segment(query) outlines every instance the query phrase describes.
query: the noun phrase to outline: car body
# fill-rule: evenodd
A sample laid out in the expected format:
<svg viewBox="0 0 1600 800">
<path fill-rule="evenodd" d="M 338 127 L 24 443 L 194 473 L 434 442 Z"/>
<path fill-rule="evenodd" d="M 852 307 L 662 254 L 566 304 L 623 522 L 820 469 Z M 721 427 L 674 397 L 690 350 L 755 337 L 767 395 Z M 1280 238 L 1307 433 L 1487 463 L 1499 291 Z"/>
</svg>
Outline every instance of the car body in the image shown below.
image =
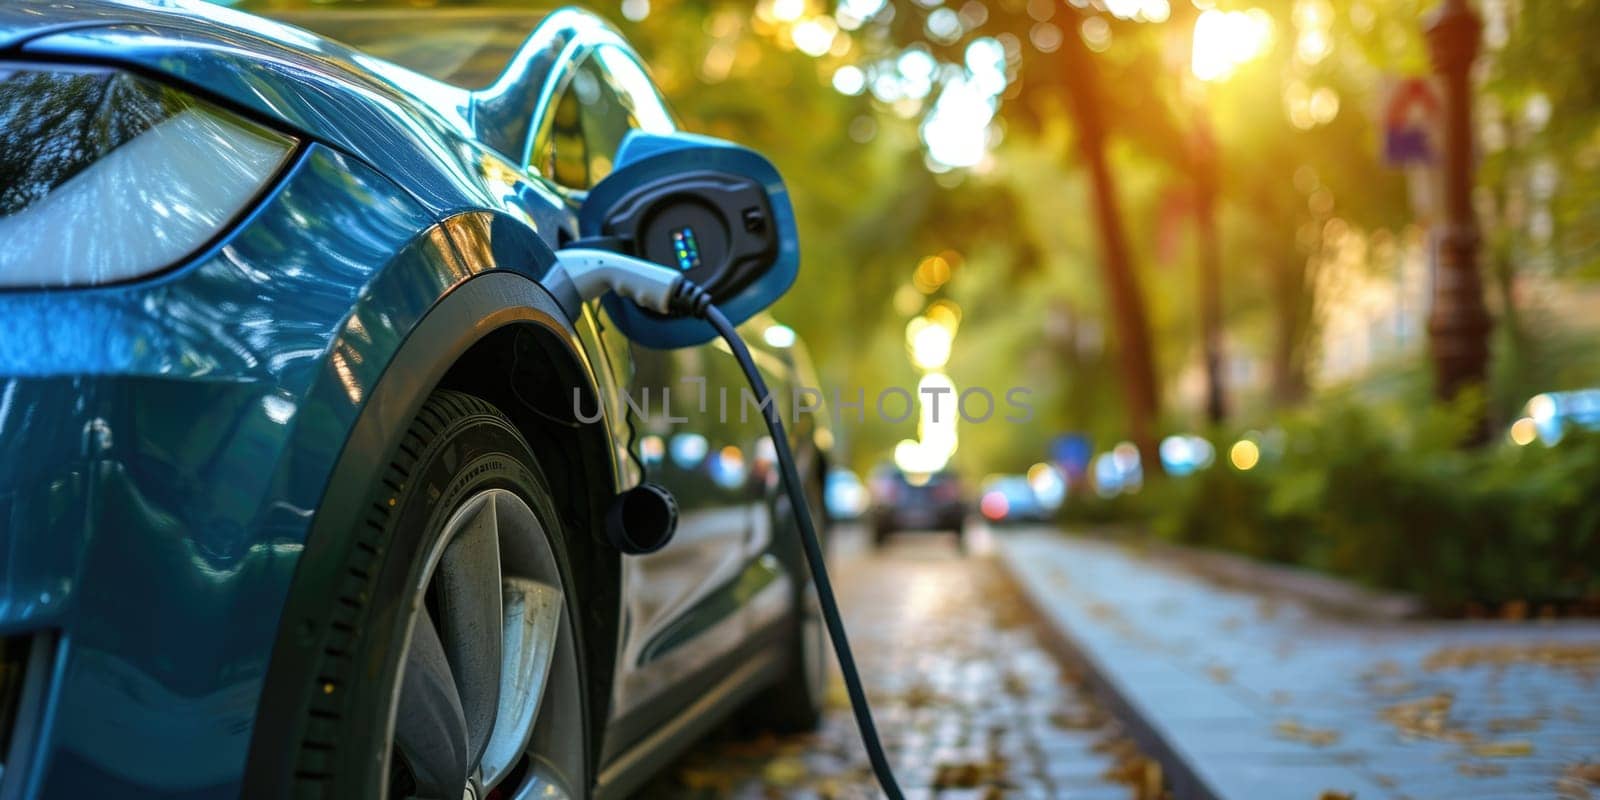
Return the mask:
<svg viewBox="0 0 1600 800">
<path fill-rule="evenodd" d="M 563 513 L 598 529 L 610 498 L 641 480 L 645 440 L 699 439 L 701 455 L 651 472 L 683 505 L 677 539 L 656 554 L 626 558 L 589 536 L 570 540 L 595 577 L 585 601 L 586 753 L 596 794 L 622 794 L 781 673 L 774 632 L 795 623 L 805 571 L 770 469 L 763 469 L 760 418 L 730 422 L 702 414 L 682 423 L 628 410 L 632 387 L 674 385 L 690 375 L 736 390 L 744 384 L 730 355 L 712 346 L 650 351 L 623 339 L 600 306 L 546 281 L 557 248 L 577 235 L 581 201 L 632 131 L 672 136 L 677 126 L 630 47 L 600 19 L 579 11 L 509 12 L 528 32 L 488 88 L 453 86 L 305 31 L 235 10 L 181 2 L 157 5 L 89 1 L 0 7 L 0 79 L 19 70 L 102 70 L 181 92 L 290 143 L 259 189 L 204 242 L 160 270 L 87 285 L 0 288 L 0 590 L 5 797 L 215 797 L 275 793 L 285 763 L 282 710 L 301 690 L 281 679 L 329 637 L 327 599 L 308 588 L 334 579 L 326 553 L 346 542 L 384 462 L 432 390 L 443 388 L 488 399 L 508 415 L 540 460 Z M 825 417 L 802 413 L 790 430 L 803 475 L 825 474 Z M 803 379 L 798 345 L 753 348 L 775 387 Z M 582 85 L 581 137 L 562 133 L 556 109 Z M 602 414 L 598 424 L 556 424 L 551 411 L 583 405 Z M 149 230 L 117 228 L 109 246 L 139 241 Z M 27 235 L 71 239 L 77 229 L 43 226 Z M 0 148 L 29 143 L 29 131 L 12 126 Z M 774 322 L 758 316 L 742 328 L 756 335 Z"/>
<path fill-rule="evenodd" d="M 875 543 L 882 545 L 892 533 L 915 531 L 953 531 L 960 542 L 965 531 L 969 505 L 962 478 L 955 471 L 943 470 L 932 473 L 909 473 L 893 466 L 883 466 L 874 470 L 868 482 L 872 500 L 870 512 Z"/>
<path fill-rule="evenodd" d="M 1025 475 L 1001 475 L 986 479 L 980 489 L 979 500 L 979 509 L 984 518 L 993 523 L 1047 522 L 1051 517 L 1051 512 L 1041 500 Z"/>
<path fill-rule="evenodd" d="M 1519 441 L 1516 437 L 1517 430 L 1511 431 L 1513 440 L 1523 444 L 1529 443 L 1535 439 L 1547 445 L 1553 445 L 1559 442 L 1570 429 L 1600 430 L 1600 388 L 1587 388 L 1576 390 L 1542 393 L 1531 398 L 1522 409 L 1523 415 L 1517 422 L 1530 428 L 1534 435 Z"/>
</svg>

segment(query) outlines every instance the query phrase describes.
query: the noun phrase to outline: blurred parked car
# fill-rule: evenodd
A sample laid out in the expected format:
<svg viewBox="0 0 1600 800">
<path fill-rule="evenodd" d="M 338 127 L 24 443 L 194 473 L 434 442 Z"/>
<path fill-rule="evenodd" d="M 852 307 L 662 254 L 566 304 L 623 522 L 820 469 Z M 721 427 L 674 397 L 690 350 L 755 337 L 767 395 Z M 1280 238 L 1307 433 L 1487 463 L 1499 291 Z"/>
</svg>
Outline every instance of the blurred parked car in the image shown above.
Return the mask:
<svg viewBox="0 0 1600 800">
<path fill-rule="evenodd" d="M 984 518 L 994 523 L 1046 522 L 1051 518 L 1053 509 L 1045 503 L 1025 475 L 1000 475 L 986 479 L 980 492 L 979 509 Z"/>
<path fill-rule="evenodd" d="M 929 474 L 907 473 L 893 467 L 883 467 L 873 473 L 870 484 L 874 544 L 881 546 L 892 533 L 903 531 L 954 531 L 957 535 L 958 543 L 962 543 L 968 504 L 962 482 L 956 472 L 942 471 Z"/>
<path fill-rule="evenodd" d="M 1524 406 L 1524 415 L 1512 424 L 1510 434 L 1511 440 L 1520 445 L 1530 444 L 1536 439 L 1547 445 L 1553 445 L 1561 440 L 1569 428 L 1600 430 L 1600 388 L 1544 393 L 1532 397 Z"/>
<path fill-rule="evenodd" d="M 865 486 L 853 471 L 842 469 L 836 469 L 829 472 L 826 478 L 824 502 L 831 519 L 838 521 L 857 521 L 863 516 L 870 504 L 870 496 Z"/>
</svg>

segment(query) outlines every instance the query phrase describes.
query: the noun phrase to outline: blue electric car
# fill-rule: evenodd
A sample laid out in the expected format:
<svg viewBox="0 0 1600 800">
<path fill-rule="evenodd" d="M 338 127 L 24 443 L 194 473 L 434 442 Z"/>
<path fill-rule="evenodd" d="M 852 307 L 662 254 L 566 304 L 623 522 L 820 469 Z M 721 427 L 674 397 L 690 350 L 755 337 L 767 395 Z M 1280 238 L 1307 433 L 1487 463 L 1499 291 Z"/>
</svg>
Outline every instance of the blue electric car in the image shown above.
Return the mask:
<svg viewBox="0 0 1600 800">
<path fill-rule="evenodd" d="M 62 0 L 0 4 L 0 798 L 295 797 L 545 798 L 624 795 L 716 721 L 741 708 L 769 725 L 801 729 L 818 719 L 824 655 L 807 577 L 759 414 L 735 411 L 744 383 L 734 359 L 695 321 L 661 319 L 614 296 L 586 302 L 553 266 L 568 245 L 614 248 L 710 278 L 747 334 L 776 323 L 758 313 L 792 281 L 798 258 L 788 197 L 765 160 L 732 144 L 682 134 L 628 44 L 585 12 L 329 4 L 295 12 L 195 4 Z M 818 518 L 829 435 L 819 412 L 786 407 L 806 361 L 790 337 L 752 337 L 778 342 L 755 353 L 780 402 Z M 606 533 L 616 498 L 645 479 L 669 487 L 682 508 L 675 539 L 644 556 Z"/>
</svg>

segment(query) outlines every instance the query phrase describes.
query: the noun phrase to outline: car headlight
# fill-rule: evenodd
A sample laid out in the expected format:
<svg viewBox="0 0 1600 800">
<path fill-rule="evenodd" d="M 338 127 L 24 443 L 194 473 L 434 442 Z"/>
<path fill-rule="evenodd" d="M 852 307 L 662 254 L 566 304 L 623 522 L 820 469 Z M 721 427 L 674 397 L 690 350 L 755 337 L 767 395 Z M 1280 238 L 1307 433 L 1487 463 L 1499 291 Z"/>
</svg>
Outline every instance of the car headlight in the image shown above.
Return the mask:
<svg viewBox="0 0 1600 800">
<path fill-rule="evenodd" d="M 0 64 L 0 243 L 0 288 L 48 288 L 102 285 L 145 276 L 177 264 L 215 238 L 246 210 L 284 165 L 296 141 L 183 92 L 136 75 L 110 69 Z"/>
</svg>

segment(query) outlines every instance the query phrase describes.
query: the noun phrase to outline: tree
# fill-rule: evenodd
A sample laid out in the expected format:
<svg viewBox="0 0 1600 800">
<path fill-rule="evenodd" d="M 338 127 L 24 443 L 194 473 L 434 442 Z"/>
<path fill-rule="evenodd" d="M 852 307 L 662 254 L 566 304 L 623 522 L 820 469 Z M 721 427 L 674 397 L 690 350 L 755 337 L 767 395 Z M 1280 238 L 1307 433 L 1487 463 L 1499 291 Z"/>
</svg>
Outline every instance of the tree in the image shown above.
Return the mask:
<svg viewBox="0 0 1600 800">
<path fill-rule="evenodd" d="M 1114 179 L 1106 159 L 1107 124 L 1103 116 L 1106 107 L 1099 68 L 1081 37 L 1068 33 L 1060 47 L 1059 70 L 1068 89 L 1069 105 L 1076 128 L 1078 151 L 1089 174 L 1101 255 L 1102 272 L 1116 330 L 1124 394 L 1131 436 L 1140 449 L 1145 474 L 1160 474 L 1155 424 L 1159 413 L 1159 392 L 1149 335 L 1150 327 L 1128 243 Z"/>
</svg>

